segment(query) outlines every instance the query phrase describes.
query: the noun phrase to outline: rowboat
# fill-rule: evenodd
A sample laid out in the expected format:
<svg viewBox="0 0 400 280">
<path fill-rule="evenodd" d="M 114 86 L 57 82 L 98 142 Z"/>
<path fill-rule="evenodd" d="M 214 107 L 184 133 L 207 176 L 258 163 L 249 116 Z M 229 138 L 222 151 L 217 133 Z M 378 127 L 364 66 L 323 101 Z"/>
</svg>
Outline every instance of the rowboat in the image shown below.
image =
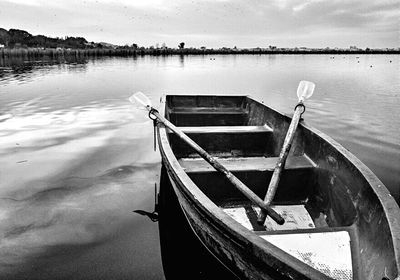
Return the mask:
<svg viewBox="0 0 400 280">
<path fill-rule="evenodd" d="M 257 219 L 262 211 L 263 204 L 256 204 L 234 186 L 224 173 L 219 172 L 202 157 L 177 133 L 162 122 L 157 123 L 158 144 L 162 159 L 162 180 L 167 181 L 192 232 L 205 248 L 232 273 L 241 279 L 358 279 L 400 280 L 400 209 L 382 182 L 358 159 L 334 140 L 308 125 L 301 120 L 294 134 L 290 152 L 285 163 L 275 195 L 268 207 L 284 219 L 284 224 L 279 224 L 269 214 L 261 225 Z M 281 113 L 248 96 L 168 95 L 163 97 L 160 115 L 202 148 L 261 199 L 265 197 L 292 118 Z M 161 185 L 160 209 L 166 208 L 172 192 L 165 191 Z M 162 218 L 168 215 L 160 211 L 160 222 L 164 232 L 168 228 Z"/>
</svg>

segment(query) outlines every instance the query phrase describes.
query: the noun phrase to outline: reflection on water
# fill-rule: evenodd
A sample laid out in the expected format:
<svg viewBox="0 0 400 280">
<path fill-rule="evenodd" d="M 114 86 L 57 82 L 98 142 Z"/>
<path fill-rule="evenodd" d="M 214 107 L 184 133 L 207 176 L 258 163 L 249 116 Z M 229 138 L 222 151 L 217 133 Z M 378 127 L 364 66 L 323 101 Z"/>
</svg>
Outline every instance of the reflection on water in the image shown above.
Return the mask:
<svg viewBox="0 0 400 280">
<path fill-rule="evenodd" d="M 15 57 L 7 59 L 3 59 L 0 55 L 0 78 L 2 81 L 2 83 L 14 81 L 21 83 L 32 81 L 37 77 L 45 75 L 50 73 L 57 69 L 61 71 L 80 71 L 84 72 L 86 68 L 86 64 L 89 62 L 86 59 L 72 58 L 67 57 L 62 59 L 55 60 L 50 58 L 45 58 L 41 60 L 32 61 L 28 61 L 23 58 L 19 57 Z"/>
<path fill-rule="evenodd" d="M 55 110 L 40 106 L 41 98 L 35 98 L 27 102 L 14 102 L 2 108 L 5 112 L 0 123 L 0 153 L 1 177 L 0 200 L 0 278 L 23 279 L 29 275 L 29 279 L 69 279 L 73 276 L 77 279 L 112 279 L 122 279 L 134 275 L 144 278 L 162 279 L 156 225 L 150 225 L 132 213 L 135 208 L 147 209 L 152 206 L 152 192 L 148 192 L 158 180 L 159 158 L 147 141 L 152 132 L 151 124 L 141 112 L 133 111 L 130 104 L 121 100 L 120 104 L 91 102 L 85 105 Z M 150 273 L 147 267 L 160 267 Z M 148 251 L 149 242 L 153 249 Z"/>
<path fill-rule="evenodd" d="M 305 120 L 341 143 L 371 168 L 385 184 L 398 201 L 400 189 L 400 144 L 398 134 L 400 123 L 397 112 L 400 105 L 399 56 L 367 55 L 358 58 L 349 55 L 334 59 L 324 55 L 265 55 L 227 56 L 193 56 L 110 58 L 82 61 L 0 61 L 0 264 L 0 278 L 23 279 L 29 275 L 30 279 L 112 279 L 163 279 L 163 271 L 161 265 L 157 225 L 131 211 L 138 209 L 153 211 L 154 183 L 159 181 L 160 161 L 158 152 L 153 152 L 151 123 L 143 112 L 133 110 L 127 99 L 133 92 L 144 91 L 156 104 L 163 93 L 221 94 L 249 94 L 290 115 L 296 102 L 295 91 L 300 80 L 311 80 L 317 84 L 315 94 L 308 103 Z"/>
</svg>

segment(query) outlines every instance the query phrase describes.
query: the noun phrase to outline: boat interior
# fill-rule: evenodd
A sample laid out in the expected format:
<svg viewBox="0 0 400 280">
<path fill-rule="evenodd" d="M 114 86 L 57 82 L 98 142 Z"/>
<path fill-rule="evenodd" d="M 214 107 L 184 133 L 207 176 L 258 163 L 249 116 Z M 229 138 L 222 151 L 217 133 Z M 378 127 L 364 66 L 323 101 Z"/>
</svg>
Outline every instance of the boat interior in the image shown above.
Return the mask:
<svg viewBox="0 0 400 280">
<path fill-rule="evenodd" d="M 334 279 L 392 279 L 397 273 L 394 257 L 387 248 L 393 245 L 388 223 L 381 205 L 359 170 L 351 163 L 342 154 L 315 131 L 299 124 L 273 203 L 271 207 L 285 218 L 284 225 L 279 225 L 268 217 L 264 225 L 257 224 L 257 215 L 260 209 L 249 201 L 221 174 L 195 153 L 193 149 L 171 132 L 168 137 L 172 149 L 182 168 L 203 193 L 229 216 L 246 228 L 302 262 Z M 185 133 L 205 150 L 217 159 L 263 200 L 290 123 L 290 117 L 282 115 L 274 110 L 246 96 L 167 96 L 165 111 L 166 118 Z"/>
</svg>

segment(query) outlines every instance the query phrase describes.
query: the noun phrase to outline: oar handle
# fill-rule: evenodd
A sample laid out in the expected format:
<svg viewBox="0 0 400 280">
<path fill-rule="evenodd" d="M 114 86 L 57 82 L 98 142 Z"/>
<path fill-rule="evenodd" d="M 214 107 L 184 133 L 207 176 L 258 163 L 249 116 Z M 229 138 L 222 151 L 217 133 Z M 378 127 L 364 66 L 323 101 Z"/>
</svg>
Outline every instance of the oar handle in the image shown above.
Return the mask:
<svg viewBox="0 0 400 280">
<path fill-rule="evenodd" d="M 304 105 L 300 102 L 295 108 L 295 112 L 286 135 L 281 152 L 270 181 L 264 201 L 267 205 L 271 204 L 273 200 L 277 190 L 281 176 L 282 170 L 284 169 L 287 158 L 294 138 L 295 132 L 299 122 L 301 115 L 305 109 Z M 264 224 L 267 214 L 265 211 L 261 210 L 260 214 L 258 215 L 257 224 Z"/>
<path fill-rule="evenodd" d="M 151 109 L 149 113 L 156 117 L 158 121 L 162 123 L 173 132 L 181 139 L 189 145 L 205 160 L 218 171 L 224 174 L 227 179 L 241 192 L 251 201 L 261 208 L 261 210 L 271 217 L 275 221 L 279 224 L 283 224 L 284 220 L 281 216 L 268 205 L 233 174 L 218 161 L 197 144 L 178 128 L 159 114 L 158 110 Z"/>
</svg>

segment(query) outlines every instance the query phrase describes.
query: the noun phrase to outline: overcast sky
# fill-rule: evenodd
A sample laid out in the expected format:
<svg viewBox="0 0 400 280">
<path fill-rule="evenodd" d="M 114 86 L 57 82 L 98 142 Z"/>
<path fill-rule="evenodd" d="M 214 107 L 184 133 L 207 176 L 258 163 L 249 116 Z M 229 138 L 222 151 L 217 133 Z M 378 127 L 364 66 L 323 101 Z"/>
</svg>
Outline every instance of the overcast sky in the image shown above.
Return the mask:
<svg viewBox="0 0 400 280">
<path fill-rule="evenodd" d="M 294 0 L 171 0 L 89 0 L 82 1 L 74 0 L 63 1 L 53 0 L 0 0 L 0 26 L 6 29 L 15 28 L 25 30 L 35 35 L 41 34 L 53 37 L 70 36 L 83 36 L 89 41 L 114 43 L 119 45 L 136 43 L 140 46 L 147 46 L 165 43 L 171 47 L 176 47 L 179 42 L 185 42 L 186 46 L 227 47 L 266 47 L 270 45 L 281 47 L 347 47 L 354 45 L 364 48 L 400 47 L 400 0 L 310 0 L 306 1 Z"/>
</svg>

